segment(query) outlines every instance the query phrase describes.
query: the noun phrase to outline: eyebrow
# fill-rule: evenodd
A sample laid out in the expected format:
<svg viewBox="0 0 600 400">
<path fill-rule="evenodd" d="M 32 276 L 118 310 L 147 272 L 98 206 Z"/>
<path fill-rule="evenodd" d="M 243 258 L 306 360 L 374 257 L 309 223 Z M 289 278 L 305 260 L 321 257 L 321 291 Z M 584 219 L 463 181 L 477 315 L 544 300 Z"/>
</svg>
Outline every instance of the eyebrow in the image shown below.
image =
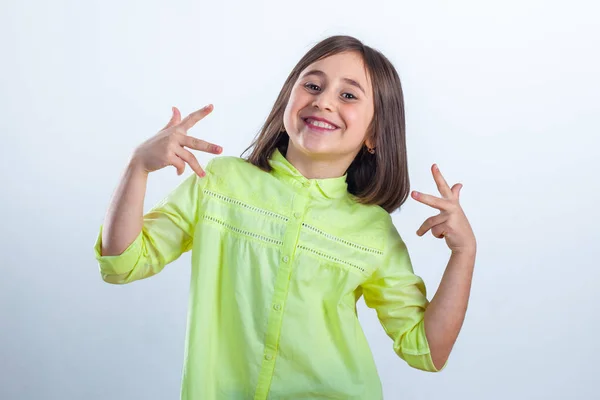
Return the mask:
<svg viewBox="0 0 600 400">
<path fill-rule="evenodd" d="M 359 89 L 366 95 L 366 93 L 362 86 L 356 81 L 352 79 L 348 78 L 342 78 L 343 81 L 349 84 L 358 88 Z M 323 71 L 319 70 L 311 70 L 302 75 L 305 77 L 309 75 L 314 75 L 326 78 L 326 74 Z"/>
</svg>

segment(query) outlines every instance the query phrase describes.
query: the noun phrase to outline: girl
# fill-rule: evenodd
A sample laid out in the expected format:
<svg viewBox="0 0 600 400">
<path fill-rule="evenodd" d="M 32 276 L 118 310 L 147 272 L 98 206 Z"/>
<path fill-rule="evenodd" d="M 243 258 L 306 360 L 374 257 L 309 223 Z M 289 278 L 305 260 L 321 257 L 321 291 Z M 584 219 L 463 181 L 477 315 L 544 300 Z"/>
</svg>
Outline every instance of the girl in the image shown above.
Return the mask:
<svg viewBox="0 0 600 400">
<path fill-rule="evenodd" d="M 442 198 L 413 192 L 413 198 L 442 212 L 426 220 L 416 233 L 423 236 L 429 229 L 437 238 L 443 238 L 453 252 L 438 291 L 429 304 L 423 280 L 414 274 L 407 249 L 389 215 L 408 198 L 409 184 L 406 153 L 403 96 L 399 76 L 390 62 L 379 52 L 348 36 L 333 36 L 315 45 L 291 71 L 247 158 L 215 157 L 203 170 L 189 148 L 220 155 L 222 148 L 187 135 L 187 131 L 212 111 L 210 105 L 183 118 L 175 107 L 167 127 L 134 150 L 98 235 L 95 250 L 103 280 L 118 285 L 153 276 L 186 251 L 192 250 L 191 285 L 181 399 L 380 399 L 383 393 L 374 360 L 356 314 L 356 301 L 363 295 L 367 305 L 375 309 L 396 353 L 412 367 L 431 372 L 443 369 L 465 316 L 476 249 L 476 240 L 459 203 L 460 183 L 450 188 L 434 164 L 432 171 Z M 195 172 L 144 216 L 142 210 L 148 173 L 172 164 L 181 176 L 187 163 Z"/>
</svg>

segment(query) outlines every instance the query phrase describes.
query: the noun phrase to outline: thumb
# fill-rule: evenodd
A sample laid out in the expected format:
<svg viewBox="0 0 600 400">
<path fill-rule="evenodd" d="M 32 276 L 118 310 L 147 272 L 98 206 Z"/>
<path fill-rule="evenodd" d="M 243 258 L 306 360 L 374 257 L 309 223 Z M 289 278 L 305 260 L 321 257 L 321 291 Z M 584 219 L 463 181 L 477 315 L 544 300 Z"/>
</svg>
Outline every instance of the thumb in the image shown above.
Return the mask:
<svg viewBox="0 0 600 400">
<path fill-rule="evenodd" d="M 181 115 L 179 111 L 176 107 L 172 107 L 172 116 L 170 120 L 167 125 L 163 128 L 163 130 L 167 129 L 181 122 Z"/>
<path fill-rule="evenodd" d="M 451 190 L 458 199 L 460 195 L 460 190 L 462 189 L 463 185 L 459 183 L 460 184 L 455 184 L 451 189 Z"/>
</svg>

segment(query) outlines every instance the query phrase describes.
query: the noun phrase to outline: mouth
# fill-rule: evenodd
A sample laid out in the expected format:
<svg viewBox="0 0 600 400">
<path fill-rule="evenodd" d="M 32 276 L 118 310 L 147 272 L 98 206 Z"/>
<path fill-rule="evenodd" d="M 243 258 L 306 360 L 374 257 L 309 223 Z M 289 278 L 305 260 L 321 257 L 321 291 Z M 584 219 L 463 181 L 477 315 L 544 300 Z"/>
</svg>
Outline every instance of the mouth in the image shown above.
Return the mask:
<svg viewBox="0 0 600 400">
<path fill-rule="evenodd" d="M 302 119 L 308 128 L 315 131 L 320 132 L 330 132 L 334 131 L 340 127 L 327 120 L 323 118 L 311 116 Z"/>
</svg>

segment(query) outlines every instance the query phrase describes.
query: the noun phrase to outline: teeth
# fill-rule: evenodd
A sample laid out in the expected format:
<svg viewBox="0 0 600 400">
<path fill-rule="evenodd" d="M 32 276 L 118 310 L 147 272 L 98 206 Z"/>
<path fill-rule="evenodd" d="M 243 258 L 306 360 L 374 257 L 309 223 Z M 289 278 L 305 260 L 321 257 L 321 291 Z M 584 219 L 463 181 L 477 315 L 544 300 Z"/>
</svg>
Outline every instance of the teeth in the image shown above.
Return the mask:
<svg viewBox="0 0 600 400">
<path fill-rule="evenodd" d="M 308 123 L 314 126 L 315 126 L 328 129 L 336 129 L 336 127 L 330 124 L 321 121 L 311 120 L 313 119 L 308 119 L 307 122 Z"/>
</svg>

